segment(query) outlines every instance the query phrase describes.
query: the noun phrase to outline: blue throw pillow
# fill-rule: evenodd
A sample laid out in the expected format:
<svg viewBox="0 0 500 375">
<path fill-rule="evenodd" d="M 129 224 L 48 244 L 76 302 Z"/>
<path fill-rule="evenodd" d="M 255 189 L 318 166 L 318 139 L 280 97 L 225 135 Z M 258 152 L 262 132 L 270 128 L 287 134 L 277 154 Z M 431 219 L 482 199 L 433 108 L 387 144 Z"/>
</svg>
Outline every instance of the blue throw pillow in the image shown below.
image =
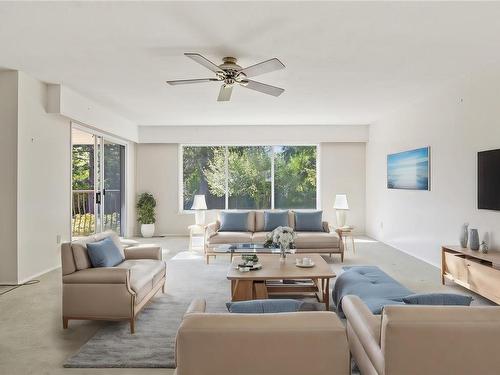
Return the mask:
<svg viewBox="0 0 500 375">
<path fill-rule="evenodd" d="M 111 237 L 108 237 L 98 242 L 88 243 L 87 246 L 88 254 L 93 267 L 113 267 L 121 263 L 124 259 L 121 254 L 120 250 L 114 242 Z"/>
<path fill-rule="evenodd" d="M 230 313 L 246 313 L 250 314 L 259 313 L 272 313 L 295 312 L 299 311 L 300 307 L 302 306 L 302 302 L 297 300 L 289 299 L 264 299 L 262 300 L 256 300 L 233 302 L 226 303 L 227 308 Z"/>
<path fill-rule="evenodd" d="M 233 212 L 221 211 L 220 214 L 220 227 L 219 231 L 248 231 L 248 212 Z"/>
<path fill-rule="evenodd" d="M 323 231 L 322 220 L 322 211 L 314 211 L 312 212 L 295 212 L 295 231 Z"/>
<path fill-rule="evenodd" d="M 424 293 L 420 294 L 414 294 L 403 297 L 403 302 L 407 304 L 428 305 L 450 305 L 469 306 L 472 300 L 472 297 L 464 295 L 447 293 Z"/>
<path fill-rule="evenodd" d="M 280 226 L 285 227 L 289 226 L 288 219 L 288 211 L 264 211 L 264 231 L 272 231 Z"/>
</svg>

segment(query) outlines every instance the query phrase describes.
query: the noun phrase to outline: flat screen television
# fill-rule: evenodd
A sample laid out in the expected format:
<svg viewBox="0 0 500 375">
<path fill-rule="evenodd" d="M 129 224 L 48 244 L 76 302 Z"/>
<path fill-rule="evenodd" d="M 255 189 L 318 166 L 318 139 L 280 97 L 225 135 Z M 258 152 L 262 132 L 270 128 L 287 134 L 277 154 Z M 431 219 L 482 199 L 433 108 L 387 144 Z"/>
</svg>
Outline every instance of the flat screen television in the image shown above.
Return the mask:
<svg viewBox="0 0 500 375">
<path fill-rule="evenodd" d="M 500 210 L 500 149 L 492 150 L 480 152 L 478 154 L 478 209 Z"/>
</svg>

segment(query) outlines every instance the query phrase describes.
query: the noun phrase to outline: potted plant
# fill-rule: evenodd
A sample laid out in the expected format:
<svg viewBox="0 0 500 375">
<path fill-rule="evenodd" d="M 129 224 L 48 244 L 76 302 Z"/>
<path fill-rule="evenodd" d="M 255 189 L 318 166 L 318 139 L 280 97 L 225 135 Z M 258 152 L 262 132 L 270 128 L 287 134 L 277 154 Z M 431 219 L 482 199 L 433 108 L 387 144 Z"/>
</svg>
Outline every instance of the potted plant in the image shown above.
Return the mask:
<svg viewBox="0 0 500 375">
<path fill-rule="evenodd" d="M 155 229 L 155 211 L 156 201 L 152 194 L 146 192 L 139 195 L 137 206 L 137 220 L 141 225 L 141 233 L 143 237 L 153 237 Z"/>
</svg>

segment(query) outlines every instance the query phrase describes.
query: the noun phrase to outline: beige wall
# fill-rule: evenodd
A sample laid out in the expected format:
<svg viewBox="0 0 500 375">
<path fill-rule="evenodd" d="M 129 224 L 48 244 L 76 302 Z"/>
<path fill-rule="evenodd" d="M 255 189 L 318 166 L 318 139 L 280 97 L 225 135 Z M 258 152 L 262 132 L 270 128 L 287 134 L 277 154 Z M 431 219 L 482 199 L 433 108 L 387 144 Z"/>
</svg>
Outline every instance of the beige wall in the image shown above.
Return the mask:
<svg viewBox="0 0 500 375">
<path fill-rule="evenodd" d="M 138 194 L 145 191 L 153 193 L 157 200 L 157 213 L 156 234 L 187 234 L 187 227 L 194 223 L 194 215 L 179 212 L 179 164 L 178 153 L 179 145 L 174 143 L 165 143 L 161 144 L 137 144 L 136 185 Z M 320 143 L 320 183 L 321 199 L 325 219 L 335 225 L 335 214 L 332 207 L 334 199 L 336 193 L 347 193 L 351 209 L 348 215 L 348 223 L 356 226 L 357 233 L 364 233 L 365 191 L 365 143 Z M 207 212 L 207 222 L 214 218 L 215 212 Z"/>
<path fill-rule="evenodd" d="M 157 209 L 156 234 L 187 234 L 187 227 L 195 222 L 193 215 L 179 213 L 178 194 L 178 144 L 138 144 L 136 152 L 136 182 L 137 194 L 147 191 L 152 193 L 155 197 L 157 201 Z M 139 233 L 138 225 L 136 233 Z"/>
<path fill-rule="evenodd" d="M 500 107 L 498 103 L 498 88 L 500 84 L 499 73 L 483 74 L 451 85 L 447 88 L 409 107 L 396 112 L 372 125 L 370 129 L 370 140 L 367 146 L 367 233 L 371 236 L 438 267 L 440 266 L 440 246 L 444 244 L 458 244 L 461 225 L 465 222 L 470 223 L 470 228 L 478 228 L 481 239 L 488 240 L 492 248 L 500 249 L 500 211 L 477 210 L 477 151 L 500 148 Z M 387 154 L 427 146 L 431 146 L 431 191 L 387 190 L 386 185 L 386 160 Z"/>
<path fill-rule="evenodd" d="M 17 112 L 18 73 L 14 71 L 8 72 L 0 72 L 0 157 L 2 180 L 0 187 L 0 237 L 1 241 L 0 250 L 0 283 L 12 284 L 17 282 Z"/>
<path fill-rule="evenodd" d="M 365 143 L 320 143 L 320 169 L 321 203 L 324 213 L 324 218 L 333 224 L 336 224 L 336 215 L 333 207 L 336 194 L 346 194 L 347 196 L 350 209 L 347 213 L 347 224 L 355 226 L 355 234 L 365 234 L 365 178 L 366 174 L 365 167 Z"/>
</svg>

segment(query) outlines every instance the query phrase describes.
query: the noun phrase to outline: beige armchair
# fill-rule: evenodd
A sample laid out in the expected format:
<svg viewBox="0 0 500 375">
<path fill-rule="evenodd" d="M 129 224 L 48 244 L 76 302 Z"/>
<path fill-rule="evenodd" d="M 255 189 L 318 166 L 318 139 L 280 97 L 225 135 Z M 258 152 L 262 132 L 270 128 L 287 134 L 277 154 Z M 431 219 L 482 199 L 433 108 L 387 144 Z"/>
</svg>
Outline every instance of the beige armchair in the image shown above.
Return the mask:
<svg viewBox="0 0 500 375">
<path fill-rule="evenodd" d="M 497 353 L 498 339 L 500 335 L 500 307 L 428 306 L 404 305 L 386 306 L 381 315 L 373 315 L 360 298 L 356 296 L 345 296 L 342 301 L 342 307 L 347 319 L 347 334 L 351 353 L 360 370 L 363 375 L 406 374 L 404 375 L 441 374 L 466 375 L 473 374 L 497 374 L 500 367 L 500 357 Z"/>
<path fill-rule="evenodd" d="M 134 333 L 135 325 L 135 318 L 140 311 L 160 289 L 165 288 L 166 272 L 166 264 L 162 259 L 161 247 L 153 245 L 147 245 L 133 246 L 123 249 L 117 235 L 112 232 L 106 232 L 69 243 L 64 243 L 61 248 L 63 293 L 63 328 L 67 329 L 69 320 L 129 320 L 131 333 Z M 120 264 L 114 267 L 93 268 L 87 253 L 86 243 L 98 241 L 109 236 L 119 246 L 123 253 L 125 260 Z"/>
<path fill-rule="evenodd" d="M 205 313 L 205 300 L 195 300 L 189 308 L 179 328 L 176 341 L 176 375 L 257 375 L 346 375 L 350 373 L 350 360 L 345 328 L 334 312 L 307 312 L 268 314 L 253 314 Z"/>
</svg>

